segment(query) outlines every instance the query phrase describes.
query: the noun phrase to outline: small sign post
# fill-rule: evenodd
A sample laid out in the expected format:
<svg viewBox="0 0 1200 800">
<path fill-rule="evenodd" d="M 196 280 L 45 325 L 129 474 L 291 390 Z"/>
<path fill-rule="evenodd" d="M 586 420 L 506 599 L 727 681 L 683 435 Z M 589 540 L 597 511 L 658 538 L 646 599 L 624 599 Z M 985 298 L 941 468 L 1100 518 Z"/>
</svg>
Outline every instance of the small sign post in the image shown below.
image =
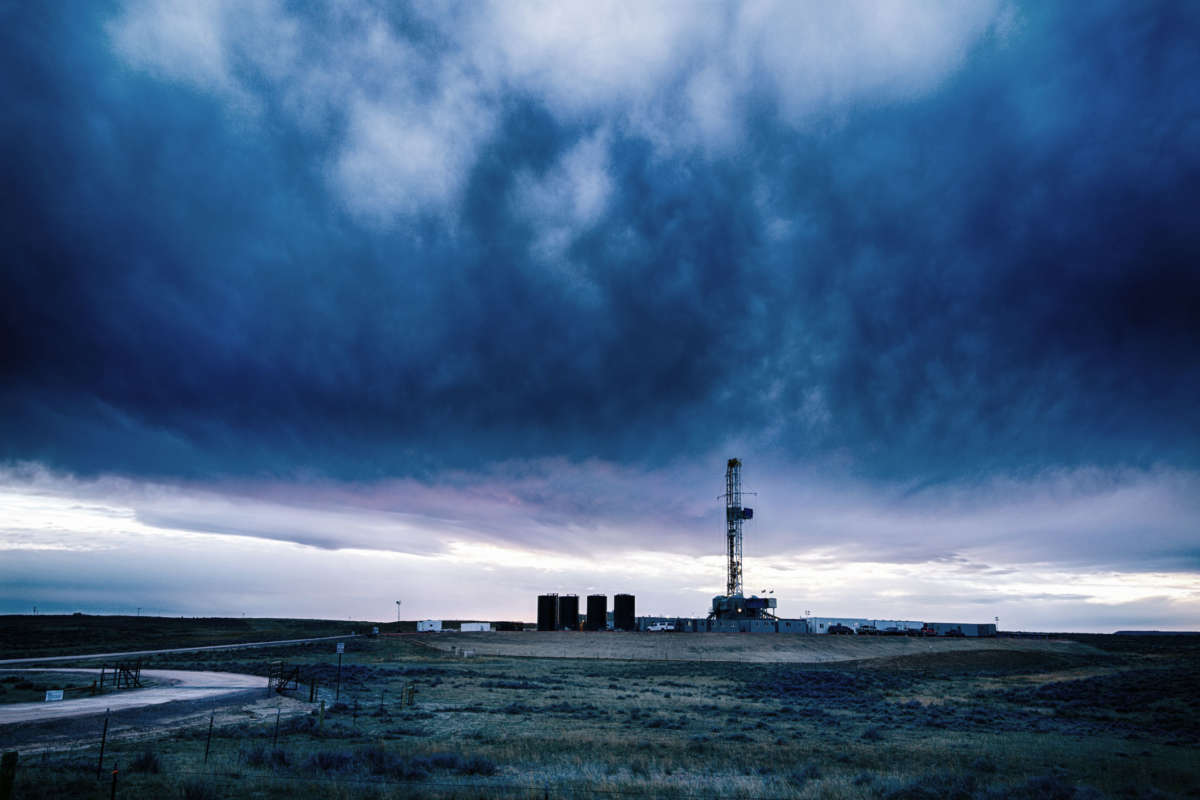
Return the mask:
<svg viewBox="0 0 1200 800">
<path fill-rule="evenodd" d="M 45 695 L 45 702 L 62 701 L 64 694 L 64 690 L 60 689 L 55 690 L 46 690 Z"/>
<path fill-rule="evenodd" d="M 344 652 L 344 643 L 338 642 L 336 646 L 338 657 L 337 684 L 335 691 L 335 703 L 340 702 L 340 686 L 341 668 L 342 656 Z"/>
</svg>

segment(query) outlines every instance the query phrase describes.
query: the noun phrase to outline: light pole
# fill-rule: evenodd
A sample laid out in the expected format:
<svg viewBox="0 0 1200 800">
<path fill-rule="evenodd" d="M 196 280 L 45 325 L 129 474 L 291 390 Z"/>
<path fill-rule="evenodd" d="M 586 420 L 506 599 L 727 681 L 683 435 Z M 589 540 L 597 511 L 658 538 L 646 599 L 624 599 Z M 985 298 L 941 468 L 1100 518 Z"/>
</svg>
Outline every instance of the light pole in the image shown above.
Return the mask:
<svg viewBox="0 0 1200 800">
<path fill-rule="evenodd" d="M 401 600 L 396 600 L 397 614 L 397 620 L 398 624 L 401 621 L 400 616 L 400 612 Z"/>
</svg>

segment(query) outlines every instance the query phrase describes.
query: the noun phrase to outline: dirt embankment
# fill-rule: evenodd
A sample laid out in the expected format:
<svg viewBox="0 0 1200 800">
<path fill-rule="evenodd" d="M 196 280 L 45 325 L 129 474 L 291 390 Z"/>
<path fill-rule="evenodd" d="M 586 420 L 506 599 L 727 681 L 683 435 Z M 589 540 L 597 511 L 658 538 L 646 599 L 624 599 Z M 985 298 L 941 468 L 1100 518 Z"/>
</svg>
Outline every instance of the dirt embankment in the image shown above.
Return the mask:
<svg viewBox="0 0 1200 800">
<path fill-rule="evenodd" d="M 1082 654 L 1099 652 L 1079 642 L 1061 640 L 990 638 L 977 639 L 895 637 L 807 636 L 783 634 L 696 633 L 543 632 L 492 632 L 488 633 L 442 633 L 421 636 L 418 641 L 433 649 L 460 654 L 466 651 L 476 656 L 594 659 L 695 661 L 726 661 L 756 663 L 824 663 L 900 657 L 939 653 L 959 653 L 985 651 Z"/>
</svg>

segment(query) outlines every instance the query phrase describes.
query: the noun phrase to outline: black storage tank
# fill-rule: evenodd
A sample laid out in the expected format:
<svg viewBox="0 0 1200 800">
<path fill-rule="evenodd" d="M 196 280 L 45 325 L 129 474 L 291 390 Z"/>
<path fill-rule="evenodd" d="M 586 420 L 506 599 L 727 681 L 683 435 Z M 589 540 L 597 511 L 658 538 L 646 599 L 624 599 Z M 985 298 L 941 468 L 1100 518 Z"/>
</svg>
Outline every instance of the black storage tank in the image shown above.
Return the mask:
<svg viewBox="0 0 1200 800">
<path fill-rule="evenodd" d="M 587 597 L 586 614 L 586 628 L 591 631 L 603 630 L 607 627 L 606 623 L 607 607 L 607 596 L 600 594 L 592 594 Z"/>
<path fill-rule="evenodd" d="M 616 594 L 614 598 L 614 629 L 619 630 L 632 631 L 636 630 L 635 611 L 635 597 L 630 594 Z"/>
<path fill-rule="evenodd" d="M 557 629 L 558 598 L 556 594 L 544 594 L 538 596 L 537 627 L 538 631 L 553 631 Z"/>
<path fill-rule="evenodd" d="M 558 598 L 558 619 L 557 621 L 558 629 L 565 629 L 575 631 L 579 630 L 579 605 L 578 596 L 574 595 L 560 595 Z"/>
</svg>

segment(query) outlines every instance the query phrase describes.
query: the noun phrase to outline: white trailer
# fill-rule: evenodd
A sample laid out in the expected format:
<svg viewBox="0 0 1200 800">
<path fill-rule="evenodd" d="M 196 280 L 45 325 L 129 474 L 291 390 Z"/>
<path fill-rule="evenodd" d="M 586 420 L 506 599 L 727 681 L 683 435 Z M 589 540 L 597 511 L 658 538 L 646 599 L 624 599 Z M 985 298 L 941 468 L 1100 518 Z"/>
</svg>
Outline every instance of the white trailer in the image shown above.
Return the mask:
<svg viewBox="0 0 1200 800">
<path fill-rule="evenodd" d="M 868 624 L 870 621 L 864 618 L 841 618 L 819 617 L 807 617 L 808 627 L 808 632 L 816 634 L 824 634 L 828 633 L 830 628 L 836 625 L 845 627 L 856 631 L 861 625 Z"/>
<path fill-rule="evenodd" d="M 420 620 L 417 624 L 417 632 L 442 632 L 442 620 Z"/>
<path fill-rule="evenodd" d="M 493 629 L 491 623 L 487 622 L 462 622 L 460 628 L 461 632 L 491 632 Z"/>
</svg>

